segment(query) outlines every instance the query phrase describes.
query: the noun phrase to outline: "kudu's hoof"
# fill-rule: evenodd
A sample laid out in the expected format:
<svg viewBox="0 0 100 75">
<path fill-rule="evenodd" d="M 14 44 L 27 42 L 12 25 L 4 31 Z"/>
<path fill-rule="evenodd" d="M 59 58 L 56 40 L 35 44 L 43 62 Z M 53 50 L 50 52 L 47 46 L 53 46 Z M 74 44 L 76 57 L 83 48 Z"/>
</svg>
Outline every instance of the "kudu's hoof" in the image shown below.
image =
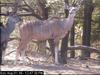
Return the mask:
<svg viewBox="0 0 100 75">
<path fill-rule="evenodd" d="M 15 66 L 19 64 L 18 60 L 17 59 L 14 63 Z"/>
<path fill-rule="evenodd" d="M 15 66 L 19 64 L 15 62 L 14 63 Z"/>
</svg>

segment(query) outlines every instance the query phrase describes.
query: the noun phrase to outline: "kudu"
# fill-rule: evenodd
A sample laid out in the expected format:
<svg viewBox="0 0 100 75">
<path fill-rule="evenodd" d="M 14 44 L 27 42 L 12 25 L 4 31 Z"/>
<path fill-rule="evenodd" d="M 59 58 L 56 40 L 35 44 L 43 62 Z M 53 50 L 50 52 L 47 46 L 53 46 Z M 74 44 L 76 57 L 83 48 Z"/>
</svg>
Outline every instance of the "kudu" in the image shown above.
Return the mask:
<svg viewBox="0 0 100 75">
<path fill-rule="evenodd" d="M 9 38 L 10 34 L 12 33 L 15 28 L 16 23 L 20 22 L 21 20 L 21 19 L 17 14 L 13 13 L 9 13 L 8 19 L 6 24 L 7 25 L 3 26 L 4 25 L 0 26 L 1 35 L 0 38 L 1 36 L 0 41 L 1 39 L 0 44 L 0 49 L 1 51 L 0 52 L 1 52 L 3 53 L 0 53 L 2 55 L 1 56 L 0 58 L 2 58 L 2 60 L 1 60 L 3 65 L 4 61 L 5 49 L 6 49 Z"/>
<path fill-rule="evenodd" d="M 40 20 L 33 22 L 35 21 L 30 21 L 22 24 L 21 26 L 20 24 L 20 36 L 21 40 L 19 44 L 19 47 L 17 49 L 16 59 L 16 63 L 17 63 L 19 55 L 20 55 L 21 52 L 22 54 L 23 61 L 24 63 L 25 49 L 27 45 L 31 40 L 35 40 L 39 41 L 44 40 L 53 39 L 55 44 L 55 63 L 58 64 L 59 64 L 58 57 L 58 50 L 59 52 L 58 47 L 57 45 L 59 40 L 63 38 L 64 38 L 64 37 L 68 32 L 69 31 L 70 31 L 73 24 L 76 13 L 79 9 L 80 5 L 81 4 L 82 0 L 79 1 L 80 3 L 76 3 L 76 6 L 68 6 L 65 2 L 65 9 L 69 10 L 69 13 L 68 18 L 62 19 L 64 20 L 58 19 L 53 19 L 43 20 L 45 21 Z"/>
</svg>

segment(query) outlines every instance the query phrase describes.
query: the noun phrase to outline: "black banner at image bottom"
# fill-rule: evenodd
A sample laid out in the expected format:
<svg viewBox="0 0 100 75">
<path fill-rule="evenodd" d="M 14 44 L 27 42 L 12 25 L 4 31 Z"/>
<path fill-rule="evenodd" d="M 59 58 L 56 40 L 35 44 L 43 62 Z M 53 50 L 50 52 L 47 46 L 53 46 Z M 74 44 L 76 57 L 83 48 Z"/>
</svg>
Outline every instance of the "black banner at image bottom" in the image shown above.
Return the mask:
<svg viewBox="0 0 100 75">
<path fill-rule="evenodd" d="M 44 72 L 42 71 L 0 71 L 0 75 L 44 75 Z"/>
</svg>

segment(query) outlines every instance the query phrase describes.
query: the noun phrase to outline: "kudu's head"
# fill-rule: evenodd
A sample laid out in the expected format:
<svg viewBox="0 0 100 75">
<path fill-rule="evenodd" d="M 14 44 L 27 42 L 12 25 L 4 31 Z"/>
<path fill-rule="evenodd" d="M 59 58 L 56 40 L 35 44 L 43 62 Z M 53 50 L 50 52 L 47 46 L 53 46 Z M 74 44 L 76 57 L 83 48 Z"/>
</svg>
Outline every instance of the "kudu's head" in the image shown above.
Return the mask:
<svg viewBox="0 0 100 75">
<path fill-rule="evenodd" d="M 82 4 L 83 0 L 73 0 L 75 1 L 71 4 L 69 4 L 65 3 L 65 10 L 68 10 L 69 12 L 69 14 L 76 14 L 76 13 L 79 9 L 81 5 L 81 2 Z"/>
<path fill-rule="evenodd" d="M 8 20 L 14 22 L 14 23 L 18 23 L 18 22 L 22 21 L 21 17 L 15 13 L 9 13 L 9 14 L 8 18 L 9 16 Z"/>
</svg>

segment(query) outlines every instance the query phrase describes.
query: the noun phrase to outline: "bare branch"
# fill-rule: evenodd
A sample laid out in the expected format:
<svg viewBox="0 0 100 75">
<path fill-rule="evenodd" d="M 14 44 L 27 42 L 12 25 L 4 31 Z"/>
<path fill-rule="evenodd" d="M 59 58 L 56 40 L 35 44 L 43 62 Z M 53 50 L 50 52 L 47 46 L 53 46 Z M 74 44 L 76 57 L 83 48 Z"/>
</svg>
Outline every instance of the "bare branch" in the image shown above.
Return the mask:
<svg viewBox="0 0 100 75">
<path fill-rule="evenodd" d="M 76 6 L 76 0 L 75 0 L 72 2 L 72 6 Z"/>
<path fill-rule="evenodd" d="M 16 50 L 12 51 L 6 54 L 5 56 L 7 56 L 14 52 L 16 52 Z"/>
<path fill-rule="evenodd" d="M 20 9 L 27 11 L 28 13 L 25 14 L 17 14 L 21 16 L 33 16 L 41 20 L 43 20 L 43 18 L 41 18 L 38 14 L 35 13 L 33 8 L 30 7 L 24 0 L 23 0 L 25 4 L 22 5 L 21 4 L 19 4 L 19 0 L 16 0 L 16 2 L 15 3 L 2 3 L 0 4 L 0 7 L 4 7 L 4 6 L 11 7 L 13 8 L 13 13 L 16 13 L 19 7 Z M 2 15 L 2 16 L 8 16 L 9 14 L 6 13 L 0 13 L 0 15 Z M 27 6 L 28 8 L 25 7 L 23 6 Z M 31 12 L 30 14 L 29 12 Z M 20 2 L 21 3 L 21 2 Z M 28 9 L 29 8 L 29 9 Z"/>
<path fill-rule="evenodd" d="M 49 7 L 46 6 L 47 3 L 46 0 L 37 0 L 37 1 L 38 9 L 37 7 L 40 17 L 41 15 L 44 19 L 48 19 L 48 13 Z"/>
<path fill-rule="evenodd" d="M 26 13 L 22 14 L 18 13 L 19 16 L 35 16 L 33 15 L 35 14 L 30 13 Z M 4 16 L 8 16 L 10 14 L 0 13 L 0 17 L 1 15 Z M 37 16 L 34 17 L 38 18 L 36 17 L 40 18 L 40 16 L 38 17 L 39 16 L 35 17 Z"/>
<path fill-rule="evenodd" d="M 78 49 L 83 50 L 89 50 L 91 52 L 95 52 L 100 53 L 100 49 L 98 49 L 91 47 L 80 45 L 76 45 L 78 46 L 72 46 L 68 47 L 68 50 L 80 50 Z"/>
<path fill-rule="evenodd" d="M 11 41 L 16 40 L 20 41 L 21 39 L 18 37 L 12 37 L 14 38 L 10 38 L 9 37 L 8 42 Z"/>
<path fill-rule="evenodd" d="M 44 18 L 42 18 L 34 12 L 34 9 L 29 6 L 26 2 L 27 1 L 23 0 L 25 4 L 30 10 L 31 11 L 33 16 L 37 18 L 42 20 Z"/>
<path fill-rule="evenodd" d="M 19 8 L 22 10 L 28 11 L 26 12 L 31 12 L 31 10 L 27 8 L 23 7 Z"/>
<path fill-rule="evenodd" d="M 29 6 L 25 0 L 23 0 L 26 6 L 33 12 L 34 12 L 34 9 Z"/>
<path fill-rule="evenodd" d="M 0 3 L 0 7 L 12 6 L 13 6 L 13 3 Z"/>
<path fill-rule="evenodd" d="M 19 0 L 15 0 L 13 11 L 13 13 L 16 13 L 18 9 L 18 6 Z"/>
<path fill-rule="evenodd" d="M 14 3 L 2 3 L 1 2 L 0 7 L 14 7 Z M 18 7 L 23 7 L 27 5 L 22 4 L 24 5 L 18 5 Z"/>
<path fill-rule="evenodd" d="M 83 0 L 75 0 L 73 1 L 72 2 L 72 6 L 78 6 L 78 7 L 82 4 Z"/>
</svg>

